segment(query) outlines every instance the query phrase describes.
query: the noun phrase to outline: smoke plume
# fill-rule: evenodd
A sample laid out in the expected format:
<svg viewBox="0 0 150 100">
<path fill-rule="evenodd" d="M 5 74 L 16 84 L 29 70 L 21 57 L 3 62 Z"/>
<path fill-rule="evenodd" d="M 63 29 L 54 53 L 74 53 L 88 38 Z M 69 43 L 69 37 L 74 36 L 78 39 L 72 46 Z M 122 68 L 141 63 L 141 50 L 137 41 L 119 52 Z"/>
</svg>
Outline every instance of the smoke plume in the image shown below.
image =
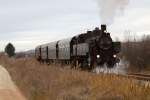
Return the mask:
<svg viewBox="0 0 150 100">
<path fill-rule="evenodd" d="M 102 24 L 112 24 L 114 20 L 116 14 L 123 14 L 125 9 L 129 2 L 129 0 L 97 0 L 100 8 L 100 12 L 101 20 Z"/>
</svg>

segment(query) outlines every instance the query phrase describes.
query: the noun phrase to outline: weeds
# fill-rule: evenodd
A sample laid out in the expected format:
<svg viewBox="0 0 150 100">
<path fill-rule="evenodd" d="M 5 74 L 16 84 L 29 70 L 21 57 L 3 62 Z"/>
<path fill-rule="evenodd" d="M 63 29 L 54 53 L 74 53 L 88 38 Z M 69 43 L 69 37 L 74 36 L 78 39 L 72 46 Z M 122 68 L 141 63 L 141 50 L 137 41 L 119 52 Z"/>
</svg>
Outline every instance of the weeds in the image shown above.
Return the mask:
<svg viewBox="0 0 150 100">
<path fill-rule="evenodd" d="M 18 59 L 8 58 L 4 56 L 0 56 L 0 64 L 4 66 L 10 73 L 15 83 L 29 100 L 149 100 L 150 98 L 150 87 L 145 87 L 139 84 L 135 81 L 131 79 L 129 79 L 116 75 L 109 75 L 111 74 L 105 75 L 101 74 L 97 75 L 93 73 L 86 72 L 77 70 L 66 69 L 61 67 L 61 66 L 57 67 L 56 65 L 49 65 L 51 66 L 43 65 L 39 64 L 34 58 L 22 58 Z"/>
</svg>

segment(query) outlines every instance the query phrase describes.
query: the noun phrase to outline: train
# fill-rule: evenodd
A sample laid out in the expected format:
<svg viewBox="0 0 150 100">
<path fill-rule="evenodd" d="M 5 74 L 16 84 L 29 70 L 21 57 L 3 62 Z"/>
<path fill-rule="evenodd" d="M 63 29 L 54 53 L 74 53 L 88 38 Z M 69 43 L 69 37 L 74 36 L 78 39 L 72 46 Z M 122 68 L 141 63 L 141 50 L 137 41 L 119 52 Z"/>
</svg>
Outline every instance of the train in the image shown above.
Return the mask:
<svg viewBox="0 0 150 100">
<path fill-rule="evenodd" d="M 113 68 L 120 60 L 118 56 L 118 52 L 119 54 L 121 50 L 121 42 L 119 41 L 113 41 L 111 37 L 109 32 L 107 32 L 107 26 L 105 25 L 101 25 L 101 29 L 98 28 L 100 27 L 97 27 L 93 30 L 92 31 L 88 31 L 85 33 L 80 34 L 67 39 L 60 40 L 53 42 L 52 42 L 45 44 L 40 45 L 35 48 L 35 56 L 38 61 L 43 63 L 45 62 L 48 64 L 53 64 L 51 63 L 60 64 L 69 64 L 74 68 L 78 67 L 82 69 L 90 69 L 90 70 L 98 66 L 108 65 L 106 66 L 109 68 Z"/>
</svg>

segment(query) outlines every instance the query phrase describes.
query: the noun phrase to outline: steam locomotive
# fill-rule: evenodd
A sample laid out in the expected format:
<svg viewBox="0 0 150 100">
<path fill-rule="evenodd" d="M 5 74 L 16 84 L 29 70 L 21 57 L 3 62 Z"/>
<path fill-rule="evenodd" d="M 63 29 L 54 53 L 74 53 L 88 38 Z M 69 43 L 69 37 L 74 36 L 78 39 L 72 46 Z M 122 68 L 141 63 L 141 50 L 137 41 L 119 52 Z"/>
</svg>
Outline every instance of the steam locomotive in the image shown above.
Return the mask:
<svg viewBox="0 0 150 100">
<path fill-rule="evenodd" d="M 93 69 L 93 68 L 98 66 L 102 66 L 105 64 L 110 68 L 114 66 L 115 64 L 119 63 L 119 59 L 117 56 L 117 55 L 121 50 L 121 43 L 119 42 L 114 42 L 111 37 L 109 33 L 106 30 L 106 25 L 101 25 L 101 31 L 99 28 L 95 28 L 95 30 L 91 31 L 87 31 L 86 33 L 80 34 L 71 38 L 45 44 L 37 46 L 35 50 L 35 55 L 37 60 L 41 62 L 52 63 L 71 64 L 73 68 L 74 67 L 78 66 L 83 69 Z"/>
</svg>

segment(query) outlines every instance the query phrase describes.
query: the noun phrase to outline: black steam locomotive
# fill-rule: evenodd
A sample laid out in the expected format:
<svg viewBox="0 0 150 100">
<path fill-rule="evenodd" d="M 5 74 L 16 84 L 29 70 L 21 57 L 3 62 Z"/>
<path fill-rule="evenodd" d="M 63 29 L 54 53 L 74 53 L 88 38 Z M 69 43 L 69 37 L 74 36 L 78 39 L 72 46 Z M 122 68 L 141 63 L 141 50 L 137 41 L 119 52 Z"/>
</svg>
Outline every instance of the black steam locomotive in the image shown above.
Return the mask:
<svg viewBox="0 0 150 100">
<path fill-rule="evenodd" d="M 109 67 L 113 67 L 115 64 L 119 62 L 119 59 L 116 54 L 118 54 L 121 50 L 121 43 L 119 42 L 113 42 L 112 37 L 111 39 L 110 33 L 106 32 L 106 25 L 101 25 L 101 31 L 99 28 L 95 28 L 95 30 L 91 31 L 89 31 L 86 33 L 75 36 L 71 38 L 58 41 L 49 43 L 36 47 L 35 51 L 36 59 L 41 62 L 53 63 L 70 64 L 73 66 L 79 66 L 80 68 L 87 69 L 91 69 L 97 66 L 102 66 L 105 64 Z"/>
</svg>

